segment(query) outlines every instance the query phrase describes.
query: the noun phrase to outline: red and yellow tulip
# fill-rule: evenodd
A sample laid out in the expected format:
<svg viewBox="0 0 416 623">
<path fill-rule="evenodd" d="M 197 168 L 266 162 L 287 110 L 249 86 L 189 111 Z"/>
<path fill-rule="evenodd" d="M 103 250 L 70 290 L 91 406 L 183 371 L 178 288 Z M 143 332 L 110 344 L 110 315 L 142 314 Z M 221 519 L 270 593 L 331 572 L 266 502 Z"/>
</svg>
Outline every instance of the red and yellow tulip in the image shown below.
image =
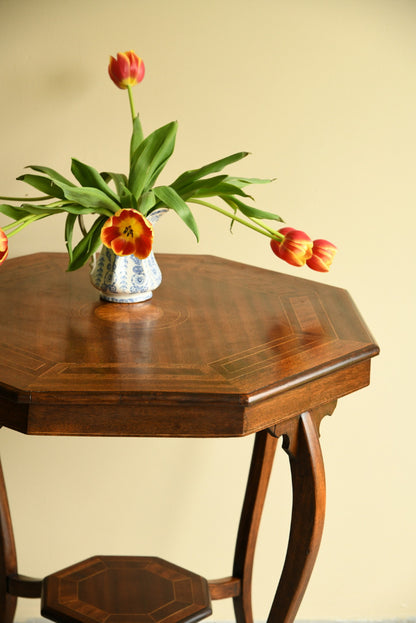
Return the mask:
<svg viewBox="0 0 416 623">
<path fill-rule="evenodd" d="M 309 236 L 304 232 L 290 227 L 286 227 L 279 230 L 279 234 L 283 235 L 283 239 L 272 239 L 270 244 L 273 251 L 279 258 L 294 266 L 304 266 L 307 261 L 312 255 L 312 251 L 313 243 Z"/>
<path fill-rule="evenodd" d="M 0 265 L 5 261 L 8 255 L 8 239 L 4 231 L 0 228 Z"/>
<path fill-rule="evenodd" d="M 110 77 L 119 89 L 124 89 L 133 86 L 142 81 L 144 77 L 145 70 L 144 61 L 132 51 L 127 51 L 126 53 L 117 53 L 117 59 L 111 56 L 108 68 Z"/>
<path fill-rule="evenodd" d="M 153 239 L 153 228 L 151 224 L 141 213 L 136 210 L 130 209 L 121 209 L 104 224 L 101 231 L 101 239 L 104 245 L 112 250 L 117 255 L 122 256 L 133 255 L 140 259 L 147 258 L 152 249 Z"/>
<path fill-rule="evenodd" d="M 318 239 L 313 242 L 312 256 L 306 262 L 309 267 L 310 268 L 316 271 L 323 272 L 328 272 L 334 257 L 337 251 L 337 247 L 330 242 L 323 239 Z"/>
</svg>

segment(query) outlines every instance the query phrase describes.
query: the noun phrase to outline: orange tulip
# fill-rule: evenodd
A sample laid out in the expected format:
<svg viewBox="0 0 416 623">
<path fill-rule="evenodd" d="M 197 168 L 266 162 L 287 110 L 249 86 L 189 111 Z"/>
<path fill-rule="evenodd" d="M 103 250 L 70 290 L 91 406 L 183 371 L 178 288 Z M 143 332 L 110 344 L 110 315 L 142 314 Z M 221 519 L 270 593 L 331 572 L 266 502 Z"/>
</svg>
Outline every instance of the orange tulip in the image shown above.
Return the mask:
<svg viewBox="0 0 416 623">
<path fill-rule="evenodd" d="M 113 250 L 116 255 L 125 256 L 133 254 L 137 258 L 142 259 L 146 258 L 150 253 L 152 249 L 153 239 L 153 228 L 149 221 L 138 211 L 131 209 L 121 209 L 105 223 L 101 231 L 101 239 L 104 245 Z"/>
<path fill-rule="evenodd" d="M 312 249 L 313 243 L 309 236 L 304 232 L 290 227 L 286 227 L 279 230 L 279 234 L 283 234 L 284 238 L 282 240 L 272 239 L 270 244 L 273 251 L 279 258 L 294 266 L 304 266 L 307 261 L 312 255 Z"/>
<path fill-rule="evenodd" d="M 327 240 L 319 239 L 313 242 L 312 256 L 306 262 L 311 269 L 321 272 L 328 272 L 334 257 L 337 251 L 337 247 Z"/>
<path fill-rule="evenodd" d="M 125 89 L 129 86 L 133 86 L 142 81 L 144 77 L 145 69 L 143 60 L 132 51 L 129 51 L 124 53 L 118 53 L 116 59 L 111 56 L 108 68 L 110 77 L 119 89 Z"/>
<path fill-rule="evenodd" d="M 0 228 L 0 265 L 5 261 L 8 255 L 8 239 L 4 231 Z"/>
</svg>

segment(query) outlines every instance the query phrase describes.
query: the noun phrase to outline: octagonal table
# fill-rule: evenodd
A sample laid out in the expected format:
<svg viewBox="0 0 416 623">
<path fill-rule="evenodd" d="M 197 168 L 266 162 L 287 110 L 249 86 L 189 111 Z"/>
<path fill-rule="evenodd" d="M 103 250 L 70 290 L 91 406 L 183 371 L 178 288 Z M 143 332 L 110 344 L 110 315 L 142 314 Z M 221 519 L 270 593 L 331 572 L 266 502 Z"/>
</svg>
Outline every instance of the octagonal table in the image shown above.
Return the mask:
<svg viewBox="0 0 416 623">
<path fill-rule="evenodd" d="M 149 302 L 134 304 L 103 303 L 89 282 L 86 268 L 74 273 L 65 273 L 67 258 L 64 254 L 42 253 L 6 261 L 0 270 L 0 325 L 0 425 L 31 435 L 195 437 L 234 437 L 255 434 L 253 453 L 237 537 L 232 575 L 208 582 L 211 599 L 233 598 L 237 623 L 252 623 L 251 594 L 252 566 L 258 529 L 277 442 L 280 435 L 291 466 L 293 496 L 291 528 L 285 562 L 269 617 L 270 622 L 294 620 L 314 565 L 323 528 L 325 501 L 325 482 L 318 427 L 323 416 L 333 413 L 337 399 L 369 384 L 371 359 L 379 351 L 346 290 L 213 257 L 184 255 L 159 255 L 164 282 Z M 0 472 L 0 621 L 12 623 L 17 596 L 40 597 L 43 581 L 18 574 L 15 547 L 4 479 Z"/>
</svg>

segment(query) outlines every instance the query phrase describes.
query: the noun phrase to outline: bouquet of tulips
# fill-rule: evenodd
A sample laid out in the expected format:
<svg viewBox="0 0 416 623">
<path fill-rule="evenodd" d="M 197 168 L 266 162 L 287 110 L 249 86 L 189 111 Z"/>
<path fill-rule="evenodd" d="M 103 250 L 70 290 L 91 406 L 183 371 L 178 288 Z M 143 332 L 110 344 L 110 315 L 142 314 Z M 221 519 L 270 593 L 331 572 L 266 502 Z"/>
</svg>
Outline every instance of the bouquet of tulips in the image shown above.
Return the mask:
<svg viewBox="0 0 416 623">
<path fill-rule="evenodd" d="M 72 158 L 71 171 L 77 184 L 49 167 L 36 165 L 27 167 L 33 171 L 17 178 L 39 191 L 42 196 L 26 198 L 1 197 L 0 212 L 13 221 L 0 229 L 0 265 L 7 258 L 9 246 L 9 238 L 33 222 L 60 213 L 66 213 L 65 240 L 69 258 L 68 271 L 82 267 L 103 243 L 119 256 L 132 254 L 143 260 L 151 253 L 153 242 L 153 228 L 147 217 L 154 211 L 163 207 L 174 211 L 199 240 L 198 228 L 189 204 L 201 205 L 221 213 L 230 220 L 231 225 L 237 222 L 269 238 L 272 250 L 278 257 L 295 266 L 307 265 L 317 271 L 327 272 L 337 248 L 326 240 L 313 240 L 304 232 L 288 227 L 276 230 L 264 221 L 282 221 L 281 216 L 255 208 L 247 202 L 251 198 L 244 189 L 253 184 L 267 183 L 272 180 L 230 176 L 222 172 L 227 166 L 246 157 L 248 152 L 239 152 L 215 161 L 200 168 L 186 171 L 169 185 L 154 185 L 174 150 L 178 122 L 167 123 L 144 138 L 139 116 L 135 112 L 131 88 L 143 80 L 145 72 L 144 63 L 132 50 L 110 58 L 108 70 L 110 77 L 117 87 L 127 90 L 133 124 L 128 174 L 109 172 L 98 172 L 95 168 Z M 81 240 L 73 245 L 73 232 L 77 222 L 81 231 Z M 85 226 L 83 216 L 92 214 L 97 216 L 88 230 Z M 212 198 L 221 199 L 222 206 L 212 203 Z"/>
</svg>

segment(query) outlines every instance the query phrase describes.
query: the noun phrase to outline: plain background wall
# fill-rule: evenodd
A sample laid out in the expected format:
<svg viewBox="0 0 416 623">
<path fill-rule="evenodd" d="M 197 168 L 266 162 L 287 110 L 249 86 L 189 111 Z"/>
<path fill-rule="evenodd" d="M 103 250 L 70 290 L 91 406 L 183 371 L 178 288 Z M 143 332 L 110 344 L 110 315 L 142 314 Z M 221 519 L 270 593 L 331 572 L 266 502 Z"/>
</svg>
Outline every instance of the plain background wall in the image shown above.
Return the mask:
<svg viewBox="0 0 416 623">
<path fill-rule="evenodd" d="M 334 415 L 322 423 L 322 443 L 327 472 L 328 506 L 323 542 L 312 579 L 298 616 L 304 619 L 405 618 L 416 614 L 414 353 L 415 289 L 416 2 L 412 0 L 169 0 L 0 0 L 0 194 L 5 195 L 24 193 L 23 185 L 15 180 L 27 164 L 46 164 L 68 175 L 71 155 L 104 170 L 126 170 L 130 127 L 127 95 L 114 87 L 106 75 L 109 55 L 132 48 L 144 59 L 147 72 L 144 82 L 133 90 L 146 132 L 177 118 L 179 129 L 176 152 L 161 180 L 168 182 L 181 172 L 244 148 L 253 154 L 231 170 L 242 175 L 278 178 L 271 186 L 254 188 L 257 206 L 280 213 L 289 224 L 336 243 L 341 250 L 329 275 L 322 275 L 284 265 L 270 252 L 267 240 L 239 227 L 232 236 L 224 219 L 200 210 L 196 212 L 202 235 L 199 245 L 175 215 L 168 215 L 157 229 L 155 251 L 212 254 L 348 288 L 383 351 L 374 362 L 371 387 L 341 400 Z M 230 574 L 236 528 L 253 439 L 208 441 L 30 438 L 5 430 L 0 433 L 0 444 L 14 521 L 21 573 L 39 577 L 96 553 L 156 554 L 212 578 Z M 286 547 L 291 491 L 286 456 L 279 452 L 266 506 L 255 566 L 254 604 L 256 620 L 265 620 Z M 11 239 L 11 257 L 39 251 L 64 251 L 63 219 L 43 221 Z M 20 600 L 18 619 L 38 615 L 38 601 Z M 214 618 L 229 621 L 233 616 L 230 602 L 214 603 Z"/>
</svg>

